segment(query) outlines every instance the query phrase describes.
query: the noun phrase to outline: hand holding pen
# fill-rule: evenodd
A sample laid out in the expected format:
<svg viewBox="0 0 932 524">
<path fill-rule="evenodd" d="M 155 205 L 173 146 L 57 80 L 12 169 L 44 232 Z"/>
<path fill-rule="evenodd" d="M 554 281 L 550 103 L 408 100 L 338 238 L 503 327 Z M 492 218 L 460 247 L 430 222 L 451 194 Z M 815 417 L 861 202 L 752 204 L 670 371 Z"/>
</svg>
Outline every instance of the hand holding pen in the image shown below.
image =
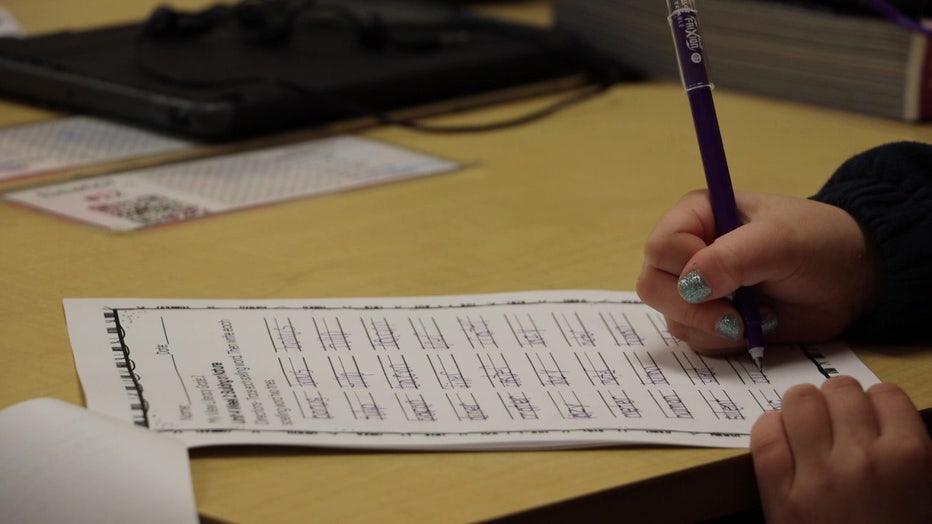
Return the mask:
<svg viewBox="0 0 932 524">
<path fill-rule="evenodd" d="M 750 318 L 752 331 L 756 324 L 773 344 L 821 342 L 837 339 L 845 329 L 871 307 L 876 286 L 876 264 L 861 226 L 848 213 L 836 207 L 801 198 L 734 192 L 731 186 L 705 67 L 684 69 L 684 82 L 696 113 L 696 125 L 710 189 L 689 193 L 662 217 L 646 241 L 644 266 L 636 288 L 643 301 L 665 315 L 669 332 L 703 354 L 729 354 L 737 351 L 742 338 L 748 339 L 747 319 L 758 311 L 746 302 L 730 302 L 727 298 L 738 289 L 754 288 L 761 308 L 759 320 Z M 743 349 L 762 345 L 761 337 L 752 332 Z M 683 26 L 683 33 L 698 36 L 698 26 Z M 691 65 L 693 52 L 683 41 Z M 672 2 L 675 8 L 692 2 Z M 704 55 L 700 54 L 698 64 L 704 63 Z"/>
<path fill-rule="evenodd" d="M 709 80 L 698 17 L 693 0 L 667 0 L 674 43 L 682 80 L 689 100 L 713 212 L 715 217 L 715 232 L 720 237 L 741 226 L 712 95 L 712 84 Z M 734 291 L 734 303 L 741 315 L 744 336 L 749 354 L 758 368 L 762 370 L 764 349 L 760 313 L 754 288 L 741 287 Z M 704 298 L 706 286 L 698 272 L 692 271 L 680 280 L 680 294 L 688 301 L 700 300 Z M 736 329 L 730 326 L 722 326 L 723 329 Z"/>
</svg>

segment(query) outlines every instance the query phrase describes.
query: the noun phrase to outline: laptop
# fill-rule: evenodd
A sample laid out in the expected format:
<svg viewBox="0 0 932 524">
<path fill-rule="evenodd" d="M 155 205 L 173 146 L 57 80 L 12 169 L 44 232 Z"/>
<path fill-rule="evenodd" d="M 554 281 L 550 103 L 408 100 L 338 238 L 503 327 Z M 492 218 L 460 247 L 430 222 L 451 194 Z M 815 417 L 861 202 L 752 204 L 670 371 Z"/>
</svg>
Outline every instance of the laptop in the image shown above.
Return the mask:
<svg viewBox="0 0 932 524">
<path fill-rule="evenodd" d="M 533 27 L 471 14 L 459 6 L 414 0 L 343 0 L 329 4 L 298 0 L 245 1 L 239 4 L 220 4 L 201 12 L 177 12 L 163 6 L 148 19 L 128 24 L 21 38 L 0 38 L 0 94 L 62 109 L 122 120 L 197 139 L 224 140 L 316 125 L 353 117 L 382 115 L 386 112 L 521 85 L 587 73 L 596 61 L 578 41 L 553 29 Z"/>
</svg>

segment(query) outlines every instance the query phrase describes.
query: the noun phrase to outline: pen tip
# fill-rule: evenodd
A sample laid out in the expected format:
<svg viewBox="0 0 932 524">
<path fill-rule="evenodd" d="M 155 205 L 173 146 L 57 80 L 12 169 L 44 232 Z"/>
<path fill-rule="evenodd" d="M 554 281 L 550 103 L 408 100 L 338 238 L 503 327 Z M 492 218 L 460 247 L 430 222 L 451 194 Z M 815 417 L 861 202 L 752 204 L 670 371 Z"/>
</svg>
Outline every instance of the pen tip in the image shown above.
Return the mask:
<svg viewBox="0 0 932 524">
<path fill-rule="evenodd" d="M 754 363 L 757 367 L 760 372 L 764 371 L 763 370 L 763 366 L 764 346 L 756 345 L 749 348 L 748 351 L 749 355 Z"/>
<path fill-rule="evenodd" d="M 760 357 L 756 357 L 753 359 L 755 364 L 760 372 L 763 372 L 763 359 Z"/>
</svg>

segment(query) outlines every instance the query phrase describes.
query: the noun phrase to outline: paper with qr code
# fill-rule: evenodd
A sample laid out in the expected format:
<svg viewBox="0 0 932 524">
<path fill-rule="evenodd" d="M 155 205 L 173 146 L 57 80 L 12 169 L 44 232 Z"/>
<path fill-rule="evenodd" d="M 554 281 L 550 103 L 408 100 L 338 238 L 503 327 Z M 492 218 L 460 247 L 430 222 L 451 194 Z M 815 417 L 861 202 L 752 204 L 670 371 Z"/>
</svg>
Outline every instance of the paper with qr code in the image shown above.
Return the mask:
<svg viewBox="0 0 932 524">
<path fill-rule="evenodd" d="M 124 160 L 164 154 L 179 151 L 193 147 L 196 143 L 140 128 L 102 119 L 85 116 L 72 116 L 53 120 L 15 126 L 0 130 L 0 180 L 26 176 Z M 0 21 L 0 31 L 4 27 Z"/>
<path fill-rule="evenodd" d="M 458 163 L 364 137 L 344 135 L 279 147 L 148 168 L 8 193 L 6 199 L 74 219 L 118 231 L 129 231 L 156 225 L 175 223 L 195 218 L 314 195 L 450 171 L 460 167 Z"/>
<path fill-rule="evenodd" d="M 24 35 L 24 32 L 21 26 L 14 16 L 6 9 L 0 6 L 0 37 L 20 37 Z"/>
</svg>

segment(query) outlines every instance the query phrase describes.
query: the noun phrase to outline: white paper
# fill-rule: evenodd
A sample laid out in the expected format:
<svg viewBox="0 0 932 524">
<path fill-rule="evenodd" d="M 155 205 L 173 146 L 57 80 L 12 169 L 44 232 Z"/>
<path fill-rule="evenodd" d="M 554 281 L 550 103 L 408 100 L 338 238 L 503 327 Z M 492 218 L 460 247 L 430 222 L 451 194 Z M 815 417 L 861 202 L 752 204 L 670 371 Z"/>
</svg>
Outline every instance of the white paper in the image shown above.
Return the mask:
<svg viewBox="0 0 932 524">
<path fill-rule="evenodd" d="M 829 375 L 850 374 L 867 386 L 878 380 L 845 345 L 769 348 L 762 374 L 747 357 L 713 358 L 698 356 L 666 331 L 662 316 L 639 302 L 633 292 L 565 291 L 438 297 L 308 300 L 242 300 L 65 299 L 64 304 L 77 368 L 90 408 L 181 438 L 190 446 L 221 444 L 295 444 L 342 447 L 425 449 L 553 448 L 638 443 L 746 447 L 751 424 L 764 411 L 779 409 L 782 393 L 794 383 L 820 383 Z"/>
<path fill-rule="evenodd" d="M 173 164 L 10 193 L 8 199 L 68 217 L 115 230 L 127 231 L 149 226 L 176 222 L 286 200 L 419 176 L 447 172 L 460 167 L 457 163 L 374 140 L 356 136 L 338 136 L 279 147 Z"/>
<path fill-rule="evenodd" d="M 124 523 L 198 523 L 198 517 L 194 501 L 187 449 L 181 441 L 169 435 L 160 435 L 55 399 L 41 398 L 23 402 L 0 411 L 0 522 L 22 524 L 63 522 L 79 524 Z"/>
<path fill-rule="evenodd" d="M 15 17 L 4 7 L 0 6 L 0 37 L 23 37 L 24 32 L 21 26 Z"/>
<path fill-rule="evenodd" d="M 84 116 L 73 116 L 49 121 L 11 127 L 0 130 L 0 180 L 103 163 L 168 153 L 193 147 L 194 143 L 152 131 L 107 120 Z"/>
</svg>

